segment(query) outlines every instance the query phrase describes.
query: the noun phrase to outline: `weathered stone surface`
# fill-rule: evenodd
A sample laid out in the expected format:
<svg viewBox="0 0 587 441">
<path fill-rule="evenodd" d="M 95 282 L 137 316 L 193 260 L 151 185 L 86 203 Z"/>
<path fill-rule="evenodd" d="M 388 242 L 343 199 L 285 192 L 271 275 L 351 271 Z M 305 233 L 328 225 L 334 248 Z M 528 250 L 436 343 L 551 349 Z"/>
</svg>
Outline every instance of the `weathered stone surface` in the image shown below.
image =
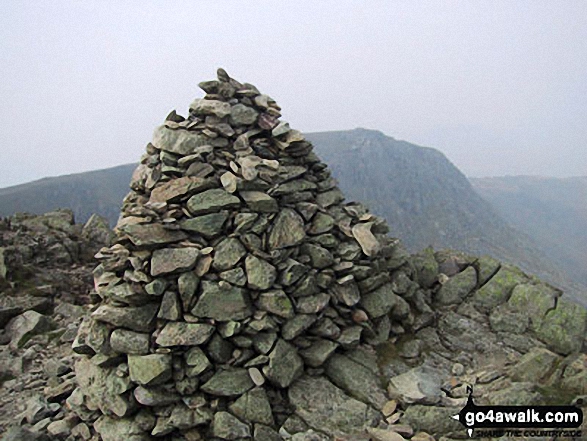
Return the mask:
<svg viewBox="0 0 587 441">
<path fill-rule="evenodd" d="M 388 387 L 390 396 L 406 404 L 426 404 L 430 405 L 437 404 L 443 395 L 441 389 L 442 380 L 436 371 L 425 367 L 418 367 L 391 378 Z"/>
<path fill-rule="evenodd" d="M 215 396 L 230 397 L 239 396 L 243 394 L 254 387 L 254 385 L 246 369 L 234 368 L 235 369 L 223 370 L 216 373 L 206 383 L 202 385 L 201 389 L 205 392 Z"/>
<path fill-rule="evenodd" d="M 322 269 L 326 268 L 330 266 L 334 263 L 334 258 L 332 254 L 326 249 L 320 246 L 311 243 L 307 243 L 301 246 L 301 252 L 309 256 L 312 267 L 318 269 Z"/>
<path fill-rule="evenodd" d="M 561 361 L 561 358 L 554 353 L 544 348 L 534 348 L 523 356 L 522 356 L 516 364 L 510 368 L 510 375 L 515 381 L 530 382 L 537 384 L 546 378 L 551 374 L 557 363 Z"/>
<path fill-rule="evenodd" d="M 247 254 L 246 250 L 240 241 L 236 238 L 226 238 L 217 245 L 215 252 L 213 264 L 213 268 L 219 271 L 227 270 L 232 268 Z"/>
<path fill-rule="evenodd" d="M 250 298 L 245 290 L 227 284 L 223 286 L 218 283 L 207 281 L 202 281 L 202 293 L 192 311 L 193 316 L 205 318 L 211 318 L 222 321 L 241 320 L 251 316 L 253 312 L 251 306 Z"/>
<path fill-rule="evenodd" d="M 230 119 L 231 123 L 237 126 L 253 124 L 256 120 L 258 116 L 258 112 L 251 107 L 246 106 L 242 104 L 237 104 L 232 107 L 230 113 Z"/>
<path fill-rule="evenodd" d="M 181 155 L 188 155 L 194 152 L 199 147 L 205 145 L 209 142 L 208 138 L 198 133 L 184 130 L 170 130 L 164 126 L 160 126 L 155 130 L 152 143 L 156 147 L 165 151 Z"/>
<path fill-rule="evenodd" d="M 545 284 L 538 285 L 526 284 L 519 284 L 513 289 L 512 294 L 508 302 L 511 309 L 520 313 L 524 314 L 529 322 L 531 328 L 536 332 L 540 329 L 546 315 L 549 311 L 555 308 L 557 296 L 560 294 Z"/>
<path fill-rule="evenodd" d="M 276 200 L 267 194 L 263 192 L 259 191 L 241 191 L 240 195 L 243 199 L 247 205 L 252 211 L 264 213 L 271 213 L 278 212 L 279 208 Z"/>
<path fill-rule="evenodd" d="M 550 349 L 560 354 L 565 355 L 581 349 L 587 328 L 587 309 L 580 306 L 565 299 L 562 299 L 557 302 L 556 308 L 546 313 L 537 334 L 538 338 L 548 344 Z"/>
<path fill-rule="evenodd" d="M 190 105 L 190 109 L 197 115 L 214 115 L 220 118 L 227 116 L 231 113 L 231 108 L 230 104 L 222 101 L 217 100 L 201 99 L 195 99 Z"/>
<path fill-rule="evenodd" d="M 213 213 L 185 220 L 180 223 L 181 228 L 186 231 L 197 233 L 208 239 L 214 238 L 220 234 L 228 217 L 228 211 L 222 211 L 217 213 Z"/>
<path fill-rule="evenodd" d="M 167 244 L 180 241 L 186 238 L 185 233 L 175 230 L 166 229 L 163 225 L 154 223 L 155 224 L 144 224 L 128 225 L 120 229 L 123 231 L 133 244 L 139 247 Z"/>
<path fill-rule="evenodd" d="M 293 210 L 285 208 L 277 216 L 269 236 L 269 245 L 270 249 L 280 249 L 293 246 L 298 244 L 306 237 L 304 227 L 303 218 Z"/>
<path fill-rule="evenodd" d="M 214 419 L 212 429 L 213 436 L 226 440 L 237 440 L 247 438 L 251 436 L 250 427 L 228 412 L 218 412 L 214 415 Z"/>
<path fill-rule="evenodd" d="M 300 335 L 316 322 L 317 316 L 313 314 L 298 314 L 289 319 L 282 327 L 282 334 L 283 338 L 287 340 L 291 340 L 295 338 Z"/>
<path fill-rule="evenodd" d="M 389 313 L 400 301 L 401 298 L 394 293 L 390 284 L 386 284 L 373 291 L 363 296 L 360 302 L 360 304 L 371 318 L 377 318 Z"/>
<path fill-rule="evenodd" d="M 163 274 L 167 274 L 180 271 L 187 271 L 194 268 L 201 252 L 196 248 L 165 248 L 154 251 L 151 260 L 151 267 L 150 272 L 152 276 L 159 276 Z"/>
<path fill-rule="evenodd" d="M 263 371 L 268 380 L 275 385 L 282 388 L 289 387 L 293 381 L 303 374 L 303 361 L 296 351 L 295 347 L 280 338 L 269 356 L 269 365 Z"/>
<path fill-rule="evenodd" d="M 245 260 L 245 266 L 247 277 L 248 286 L 253 289 L 264 290 L 271 288 L 277 277 L 277 272 L 274 266 L 264 260 L 249 254 Z"/>
<path fill-rule="evenodd" d="M 115 329 L 110 336 L 110 344 L 113 350 L 117 352 L 129 354 L 142 355 L 148 354 L 150 343 L 150 335 L 146 333 L 142 333 L 121 329 Z"/>
<path fill-rule="evenodd" d="M 264 389 L 260 388 L 256 388 L 249 391 L 243 395 L 229 407 L 230 411 L 239 418 L 244 421 L 252 423 L 259 423 L 271 426 L 274 424 L 273 416 L 270 404 Z"/>
<path fill-rule="evenodd" d="M 128 355 L 128 361 L 129 373 L 131 380 L 141 385 L 154 385 L 163 383 L 170 379 L 172 374 L 171 356 L 167 354 L 152 354 L 148 355 Z"/>
<path fill-rule="evenodd" d="M 117 327 L 121 327 L 140 332 L 147 332 L 151 331 L 154 325 L 154 321 L 160 305 L 152 303 L 143 306 L 133 307 L 116 307 L 109 305 L 102 305 L 91 315 L 95 320 L 105 322 L 113 325 Z"/>
<path fill-rule="evenodd" d="M 27 311 L 11 320 L 6 327 L 6 332 L 10 339 L 10 346 L 13 350 L 23 346 L 29 339 L 35 335 L 49 331 L 53 328 L 53 323 L 49 318 L 34 311 Z"/>
<path fill-rule="evenodd" d="M 328 359 L 336 350 L 339 345 L 337 343 L 324 339 L 319 339 L 314 341 L 310 347 L 299 351 L 299 353 L 307 366 L 314 367 L 318 367 L 324 364 Z"/>
<path fill-rule="evenodd" d="M 178 394 L 165 389 L 154 387 L 148 387 L 138 386 L 133 392 L 133 394 L 138 403 L 143 405 L 152 407 L 159 406 L 167 406 L 181 400 L 181 396 Z"/>
<path fill-rule="evenodd" d="M 290 401 L 295 408 L 295 412 L 313 429 L 333 436 L 358 434 L 362 433 L 364 427 L 377 425 L 380 418 L 377 412 L 365 404 L 348 396 L 324 377 L 315 377 L 303 376 L 290 387 L 288 394 Z"/>
<path fill-rule="evenodd" d="M 364 254 L 368 256 L 372 256 L 376 255 L 379 251 L 381 246 L 379 242 L 376 238 L 371 231 L 371 229 L 374 223 L 372 221 L 367 223 L 359 223 L 352 227 L 352 231 L 353 235 L 360 245 L 362 249 Z"/>
<path fill-rule="evenodd" d="M 132 409 L 131 405 L 123 394 L 128 391 L 131 387 L 128 377 L 120 377 L 116 374 L 115 369 L 109 369 L 101 368 L 87 358 L 79 358 L 75 364 L 76 380 L 84 395 L 100 409 L 103 414 L 110 415 L 115 415 L 119 417 L 123 417 L 129 413 Z"/>
<path fill-rule="evenodd" d="M 171 322 L 167 323 L 158 336 L 155 343 L 163 347 L 184 346 L 191 346 L 203 344 L 208 341 L 214 331 L 214 327 L 211 325 L 200 323 Z"/>
<path fill-rule="evenodd" d="M 222 189 L 211 189 L 198 194 L 190 198 L 187 203 L 187 208 L 191 214 L 195 216 L 199 215 L 212 213 L 239 207 L 241 202 L 240 199 Z"/>
<path fill-rule="evenodd" d="M 407 408 L 402 418 L 402 422 L 408 424 L 417 431 L 424 431 L 433 434 L 447 434 L 453 432 L 459 433 L 463 431 L 463 426 L 451 417 L 459 412 L 461 408 L 440 407 L 421 405 L 412 405 Z"/>
<path fill-rule="evenodd" d="M 381 383 L 381 379 L 371 371 L 360 364 L 345 356 L 340 354 L 335 354 L 325 363 L 325 372 L 331 381 L 351 396 L 377 409 L 382 409 L 384 404 L 388 401 Z"/>
<path fill-rule="evenodd" d="M 187 375 L 191 377 L 199 375 L 207 370 L 213 366 L 210 361 L 206 355 L 203 350 L 198 347 L 192 347 L 185 355 L 185 360 L 188 367 Z"/>
<path fill-rule="evenodd" d="M 476 291 L 472 298 L 475 304 L 480 308 L 486 310 L 496 307 L 498 305 L 508 301 L 516 285 L 526 283 L 527 277 L 519 270 L 510 266 L 502 266 L 499 270 L 486 284 Z"/>
<path fill-rule="evenodd" d="M 447 305 L 461 303 L 473 290 L 477 284 L 477 274 L 474 268 L 471 266 L 450 278 L 446 283 L 441 286 L 435 297 L 435 301 L 442 305 Z"/>
<path fill-rule="evenodd" d="M 182 177 L 180 178 L 171 180 L 155 187 L 151 192 L 149 201 L 152 203 L 158 203 L 162 202 L 166 203 L 175 202 L 189 195 L 213 188 L 217 185 L 213 180 L 194 177 Z"/>
<path fill-rule="evenodd" d="M 290 299 L 282 290 L 272 290 L 261 294 L 256 304 L 260 310 L 269 312 L 278 316 L 286 318 L 290 318 L 294 316 L 294 309 Z"/>
</svg>

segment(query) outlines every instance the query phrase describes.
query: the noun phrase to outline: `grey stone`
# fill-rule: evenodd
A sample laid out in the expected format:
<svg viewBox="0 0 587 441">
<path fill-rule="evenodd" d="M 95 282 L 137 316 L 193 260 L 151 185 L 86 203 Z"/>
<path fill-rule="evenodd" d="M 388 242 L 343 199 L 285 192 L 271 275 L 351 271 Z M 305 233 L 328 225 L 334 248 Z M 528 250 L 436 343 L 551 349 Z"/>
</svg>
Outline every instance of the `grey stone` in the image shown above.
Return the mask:
<svg viewBox="0 0 587 441">
<path fill-rule="evenodd" d="M 152 276 L 158 276 L 163 274 L 167 274 L 180 271 L 187 271 L 194 268 L 201 252 L 196 248 L 165 248 L 154 251 L 151 260 L 151 269 L 150 271 Z"/>
<path fill-rule="evenodd" d="M 290 402 L 296 408 L 295 413 L 313 429 L 327 434 L 331 436 L 349 436 L 362 434 L 365 427 L 376 426 L 381 417 L 376 411 L 364 403 L 348 396 L 324 377 L 314 377 L 304 376 L 297 381 L 289 388 L 288 395 Z"/>
<path fill-rule="evenodd" d="M 157 316 L 159 319 L 170 320 L 174 321 L 179 320 L 182 316 L 182 309 L 181 305 L 180 300 L 177 293 L 173 291 L 167 291 L 163 296 L 160 308 Z"/>
<path fill-rule="evenodd" d="M 121 229 L 133 244 L 139 247 L 159 245 L 167 244 L 181 241 L 187 237 L 183 232 L 175 230 L 166 229 L 163 225 L 154 223 L 155 224 L 145 224 L 129 225 L 125 226 Z"/>
<path fill-rule="evenodd" d="M 184 312 L 187 311 L 191 308 L 193 299 L 196 293 L 200 280 L 193 271 L 182 273 L 178 278 L 178 288 Z"/>
<path fill-rule="evenodd" d="M 371 371 L 360 364 L 345 356 L 340 354 L 333 354 L 325 364 L 325 372 L 332 382 L 351 396 L 372 406 L 377 409 L 382 409 L 384 404 L 388 401 L 381 383 L 381 379 Z"/>
<path fill-rule="evenodd" d="M 242 395 L 239 399 L 229 406 L 230 411 L 240 419 L 252 423 L 260 423 L 270 426 L 274 425 L 274 421 L 271 407 L 264 388 L 255 388 Z"/>
<path fill-rule="evenodd" d="M 320 293 L 313 296 L 307 296 L 299 298 L 296 303 L 296 311 L 300 313 L 311 314 L 316 314 L 320 312 L 325 309 L 328 305 L 330 300 L 330 295 L 326 293 Z"/>
<path fill-rule="evenodd" d="M 441 407 L 414 404 L 407 408 L 402 418 L 402 423 L 410 425 L 415 431 L 423 431 L 432 434 L 439 434 L 437 435 L 447 434 L 452 432 L 459 433 L 463 432 L 463 426 L 457 421 L 452 418 L 452 416 L 458 414 L 461 408 Z"/>
<path fill-rule="evenodd" d="M 538 338 L 548 344 L 550 349 L 562 355 L 568 355 L 569 353 L 579 351 L 582 347 L 583 341 L 587 328 L 587 309 L 566 299 L 562 299 L 557 302 L 556 308 L 548 312 L 545 316 L 537 333 Z"/>
<path fill-rule="evenodd" d="M 159 149 L 180 155 L 188 155 L 194 153 L 198 147 L 203 146 L 209 143 L 209 139 L 205 136 L 198 133 L 184 130 L 170 130 L 164 126 L 160 126 L 155 131 L 153 138 L 152 144 Z"/>
<path fill-rule="evenodd" d="M 289 387 L 295 379 L 302 375 L 304 366 L 303 361 L 298 354 L 296 348 L 280 338 L 269 355 L 269 365 L 263 371 L 268 380 L 275 385 L 282 388 Z"/>
<path fill-rule="evenodd" d="M 196 115 L 214 115 L 220 118 L 227 116 L 231 113 L 231 107 L 229 103 L 217 100 L 201 99 L 196 99 L 190 104 L 190 108 L 194 113 Z"/>
<path fill-rule="evenodd" d="M 118 441 L 122 440 L 129 441 L 149 441 L 151 438 L 147 432 L 146 434 L 132 418 L 117 419 L 106 416 L 102 416 L 94 423 L 94 427 L 99 434 L 103 441 Z"/>
<path fill-rule="evenodd" d="M 239 396 L 243 394 L 254 387 L 254 385 L 246 369 L 236 368 L 228 370 L 221 370 L 214 374 L 201 388 L 203 391 L 212 395 L 226 397 L 232 397 Z"/>
<path fill-rule="evenodd" d="M 171 360 L 171 356 L 166 354 L 152 354 L 148 355 L 128 355 L 128 362 L 129 372 L 131 380 L 140 385 L 154 385 L 163 383 L 171 379 L 172 371 Z"/>
<path fill-rule="evenodd" d="M 105 414 L 123 417 L 129 414 L 133 409 L 127 398 L 121 394 L 129 391 L 132 385 L 128 376 L 122 377 L 116 375 L 116 369 L 112 368 L 101 368 L 94 363 L 88 358 L 79 358 L 75 363 L 76 380 L 82 395 L 82 403 L 84 396 Z"/>
<path fill-rule="evenodd" d="M 240 205 L 240 199 L 222 189 L 211 189 L 198 194 L 190 198 L 187 203 L 187 208 L 191 214 L 195 216 L 199 215 L 212 213 L 239 207 Z"/>
<path fill-rule="evenodd" d="M 307 366 L 317 368 L 324 364 L 328 359 L 336 350 L 339 345 L 337 343 L 324 339 L 320 339 L 313 341 L 311 346 L 305 349 L 300 350 L 299 353 Z"/>
<path fill-rule="evenodd" d="M 237 126 L 248 125 L 254 124 L 256 121 L 258 116 L 258 112 L 252 108 L 239 103 L 231 107 L 230 118 L 231 123 Z"/>
<path fill-rule="evenodd" d="M 181 396 L 166 389 L 154 387 L 146 387 L 140 386 L 135 389 L 133 393 L 138 403 L 147 406 L 167 406 L 181 400 Z"/>
<path fill-rule="evenodd" d="M 156 340 L 156 344 L 164 347 L 183 346 L 191 346 L 203 344 L 208 341 L 211 336 L 214 332 L 214 326 L 201 323 L 168 322 L 157 337 Z"/>
<path fill-rule="evenodd" d="M 247 277 L 243 269 L 239 267 L 233 269 L 225 271 L 219 274 L 220 278 L 234 285 L 242 287 L 247 283 Z"/>
<path fill-rule="evenodd" d="M 277 216 L 273 224 L 268 243 L 270 249 L 280 249 L 293 246 L 299 244 L 306 237 L 304 229 L 304 224 L 302 218 L 292 209 L 284 208 Z"/>
<path fill-rule="evenodd" d="M 228 217 L 228 211 L 222 211 L 217 213 L 213 213 L 185 220 L 180 223 L 181 228 L 184 230 L 196 233 L 201 235 L 207 239 L 213 238 L 219 235 L 222 231 L 225 223 Z"/>
<path fill-rule="evenodd" d="M 359 303 L 365 310 L 371 318 L 377 318 L 389 313 L 395 305 L 399 303 L 400 297 L 394 293 L 390 284 L 385 284 L 364 296 Z"/>
<path fill-rule="evenodd" d="M 117 352 L 129 354 L 142 355 L 148 354 L 150 343 L 150 335 L 145 333 L 140 333 L 123 329 L 115 329 L 110 336 L 110 344 L 113 350 Z"/>
<path fill-rule="evenodd" d="M 238 440 L 246 438 L 250 438 L 251 434 L 250 427 L 246 424 L 240 421 L 239 419 L 227 412 L 222 411 L 215 413 L 212 429 L 212 435 L 224 440 Z"/>
<path fill-rule="evenodd" d="M 282 334 L 283 338 L 287 340 L 291 340 L 302 334 L 306 330 L 316 322 L 317 316 L 313 314 L 298 314 L 289 319 L 282 327 Z"/>
<path fill-rule="evenodd" d="M 116 307 L 109 305 L 101 305 L 92 315 L 93 319 L 111 324 L 117 327 L 122 327 L 141 332 L 148 332 L 152 330 L 154 326 L 154 321 L 159 308 L 158 304 L 147 304 L 147 305 L 135 307 Z"/>
<path fill-rule="evenodd" d="M 236 238 L 229 237 L 220 242 L 217 246 L 215 252 L 213 264 L 213 268 L 219 271 L 227 270 L 233 268 L 247 253 L 241 242 Z"/>
<path fill-rule="evenodd" d="M 277 275 L 275 267 L 264 260 L 249 254 L 245 260 L 245 267 L 247 275 L 248 286 L 253 289 L 264 290 L 271 288 L 276 279 Z"/>
<path fill-rule="evenodd" d="M 284 318 L 292 318 L 295 314 L 293 306 L 291 301 L 285 292 L 278 290 L 273 290 L 267 292 L 261 293 L 256 304 L 259 309 L 263 311 L 266 311 Z"/>
<path fill-rule="evenodd" d="M 473 291 L 477 284 L 477 274 L 474 267 L 471 266 L 450 278 L 445 284 L 444 283 L 434 297 L 435 301 L 442 305 L 456 304 L 461 302 Z"/>
<path fill-rule="evenodd" d="M 170 203 L 175 202 L 192 194 L 213 188 L 217 185 L 213 180 L 194 177 L 182 177 L 180 178 L 171 180 L 159 185 L 152 189 L 149 201 L 154 204 L 162 202 L 165 203 Z"/>
<path fill-rule="evenodd" d="M 516 285 L 525 283 L 528 279 L 520 270 L 514 267 L 504 265 L 499 270 L 488 282 L 473 294 L 472 298 L 475 305 L 484 311 L 490 310 L 498 305 L 508 301 Z"/>
<path fill-rule="evenodd" d="M 312 267 L 318 269 L 322 269 L 326 268 L 330 266 L 334 263 L 334 258 L 332 254 L 326 249 L 322 247 L 315 244 L 310 243 L 306 243 L 301 246 L 301 252 L 309 256 Z"/>
<path fill-rule="evenodd" d="M 197 317 L 208 318 L 212 318 L 220 321 L 241 320 L 251 316 L 253 312 L 251 306 L 249 297 L 246 291 L 240 288 L 230 285 L 222 287 L 217 283 L 209 281 L 202 281 L 202 292 L 191 313 Z"/>
<path fill-rule="evenodd" d="M 240 195 L 243 199 L 247 205 L 252 211 L 266 213 L 271 213 L 278 212 L 279 210 L 277 202 L 275 199 L 263 192 L 259 191 L 241 191 Z"/>
<path fill-rule="evenodd" d="M 188 367 L 187 371 L 187 375 L 191 377 L 199 375 L 207 370 L 213 366 L 210 361 L 206 355 L 203 350 L 198 347 L 194 347 L 188 350 L 185 354 L 185 362 Z"/>
<path fill-rule="evenodd" d="M 6 333 L 10 338 L 10 346 L 12 350 L 22 347 L 32 336 L 46 332 L 52 329 L 54 325 L 51 319 L 34 311 L 27 311 L 22 314 L 12 319 L 5 328 Z"/>
</svg>

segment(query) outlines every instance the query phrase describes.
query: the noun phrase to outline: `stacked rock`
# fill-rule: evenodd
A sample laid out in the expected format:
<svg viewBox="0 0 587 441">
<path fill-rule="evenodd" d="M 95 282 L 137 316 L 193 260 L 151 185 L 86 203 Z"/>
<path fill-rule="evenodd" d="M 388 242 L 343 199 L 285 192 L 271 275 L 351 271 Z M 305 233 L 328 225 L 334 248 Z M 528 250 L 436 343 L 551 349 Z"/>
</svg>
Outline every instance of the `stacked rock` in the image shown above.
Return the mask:
<svg viewBox="0 0 587 441">
<path fill-rule="evenodd" d="M 387 237 L 388 226 L 358 203 L 347 203 L 327 168 L 314 153 L 302 134 L 280 120 L 280 106 L 249 84 L 240 84 L 219 68 L 217 80 L 199 84 L 207 95 L 192 102 L 187 119 L 172 112 L 156 133 L 133 176 L 129 195 L 125 198 L 114 245 L 98 252 L 99 265 L 95 270 L 95 288 L 101 300 L 80 328 L 73 350 L 82 355 L 75 366 L 79 387 L 67 402 L 84 419 L 93 423 L 103 440 L 196 439 L 251 439 L 260 440 L 282 439 L 283 427 L 295 410 L 287 394 L 289 387 L 301 377 L 323 377 L 325 363 L 336 353 L 343 354 L 363 343 L 372 344 L 388 339 L 392 329 L 410 325 L 414 318 L 406 301 L 394 293 L 389 272 L 405 263 L 407 255 L 396 240 Z"/>
</svg>

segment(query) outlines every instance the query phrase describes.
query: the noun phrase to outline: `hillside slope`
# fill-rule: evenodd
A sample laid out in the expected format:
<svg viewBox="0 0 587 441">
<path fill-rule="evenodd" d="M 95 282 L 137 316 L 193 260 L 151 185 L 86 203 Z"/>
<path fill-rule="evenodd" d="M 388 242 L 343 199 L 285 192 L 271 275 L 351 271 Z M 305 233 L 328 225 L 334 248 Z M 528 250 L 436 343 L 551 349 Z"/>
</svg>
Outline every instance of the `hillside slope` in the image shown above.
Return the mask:
<svg viewBox="0 0 587 441">
<path fill-rule="evenodd" d="M 582 283 L 587 285 L 587 177 L 577 177 L 560 179 L 556 178 L 522 176 L 493 178 L 471 179 L 471 183 L 477 192 L 492 204 L 505 219 L 518 228 L 523 230 L 540 244 L 542 249 L 564 266 L 572 277 Z"/>
<path fill-rule="evenodd" d="M 518 265 L 526 271 L 536 274 L 576 296 L 586 291 L 582 285 L 569 277 L 563 266 L 552 262 L 549 257 L 529 236 L 509 225 L 491 205 L 477 194 L 466 177 L 440 151 L 396 140 L 377 131 L 361 129 L 346 131 L 313 133 L 306 136 L 313 143 L 319 155 L 331 168 L 347 198 L 361 201 L 388 221 L 392 235 L 399 237 L 412 252 L 432 245 L 435 249 L 452 248 L 478 255 L 487 254 Z"/>
<path fill-rule="evenodd" d="M 15 186 L 0 189 L 0 216 L 6 217 L 18 212 L 26 212 L 36 214 L 42 214 L 60 208 L 69 208 L 74 212 L 76 221 L 81 223 L 86 222 L 94 212 L 108 219 L 111 226 L 116 223 L 120 210 L 122 200 L 129 190 L 129 182 L 136 164 L 127 164 L 111 168 L 56 177 L 51 177 Z"/>
</svg>

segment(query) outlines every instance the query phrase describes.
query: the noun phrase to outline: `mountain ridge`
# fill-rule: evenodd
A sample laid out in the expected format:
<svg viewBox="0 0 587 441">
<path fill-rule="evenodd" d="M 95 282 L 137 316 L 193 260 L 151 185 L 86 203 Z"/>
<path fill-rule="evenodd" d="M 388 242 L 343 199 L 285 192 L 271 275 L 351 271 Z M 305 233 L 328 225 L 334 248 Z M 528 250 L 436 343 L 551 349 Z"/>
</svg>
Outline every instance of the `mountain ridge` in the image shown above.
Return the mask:
<svg viewBox="0 0 587 441">
<path fill-rule="evenodd" d="M 317 154 L 328 164 L 348 199 L 361 201 L 374 212 L 386 218 L 391 228 L 390 234 L 400 238 L 412 253 L 426 247 L 458 249 L 476 255 L 488 254 L 505 261 L 519 265 L 523 270 L 534 273 L 577 297 L 585 288 L 566 275 L 564 269 L 549 261 L 542 249 L 527 235 L 519 230 L 475 191 L 469 179 L 441 152 L 431 147 L 423 147 L 385 135 L 380 131 L 358 128 L 354 130 L 307 133 L 307 139 L 313 143 Z M 30 183 L 0 189 L 0 216 L 8 216 L 17 211 L 27 211 L 39 214 L 62 207 L 72 208 L 78 222 L 85 222 L 94 211 L 107 218 L 112 226 L 116 223 L 122 200 L 129 190 L 128 184 L 136 164 L 126 164 L 111 168 L 38 180 Z"/>
</svg>

